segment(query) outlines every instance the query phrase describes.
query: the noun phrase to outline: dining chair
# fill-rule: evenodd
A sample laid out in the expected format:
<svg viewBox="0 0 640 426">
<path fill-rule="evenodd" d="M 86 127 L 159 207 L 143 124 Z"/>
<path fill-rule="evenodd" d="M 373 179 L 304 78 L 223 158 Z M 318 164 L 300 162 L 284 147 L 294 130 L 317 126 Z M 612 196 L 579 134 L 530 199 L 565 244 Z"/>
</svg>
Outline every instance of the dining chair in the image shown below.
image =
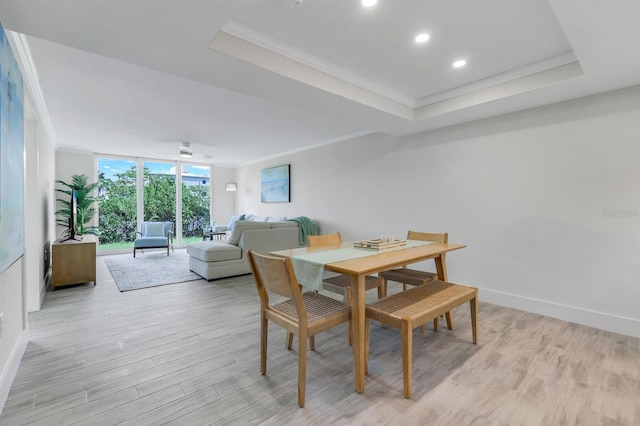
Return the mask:
<svg viewBox="0 0 640 426">
<path fill-rule="evenodd" d="M 261 342 L 260 369 L 262 374 L 266 375 L 268 321 L 278 324 L 290 333 L 298 335 L 298 405 L 304 408 L 305 398 L 307 347 L 307 338 L 346 322 L 351 329 L 351 307 L 344 303 L 313 291 L 302 293 L 289 258 L 283 258 L 267 256 L 248 249 L 248 256 L 261 303 Z M 270 305 L 269 293 L 287 298 L 285 300 Z"/>
<path fill-rule="evenodd" d="M 344 303 L 350 304 L 351 298 L 351 284 L 350 277 L 346 275 L 338 275 L 329 277 L 323 279 L 323 289 L 338 294 L 342 294 Z M 340 247 L 342 242 L 340 233 L 319 235 L 315 236 L 309 235 L 308 238 L 309 248 Z M 378 300 L 386 296 L 386 282 L 379 277 L 368 275 L 365 278 L 365 289 L 369 290 L 377 288 L 378 292 Z M 352 331 L 350 327 L 348 331 L 349 344 L 352 344 Z"/>
<path fill-rule="evenodd" d="M 406 291 L 408 285 L 417 286 L 423 285 L 438 279 L 437 273 L 412 269 L 404 265 L 403 267 L 385 271 L 379 274 L 383 281 L 386 289 L 387 281 L 395 281 L 403 284 L 403 291 Z M 436 243 L 448 243 L 448 233 L 430 233 L 418 232 L 409 230 L 407 236 L 407 240 L 415 240 Z M 449 311 L 445 315 L 448 328 L 453 330 L 453 320 Z M 434 318 L 434 328 L 437 332 L 439 328 L 439 318 Z M 444 255 L 442 253 L 442 261 L 445 262 Z M 421 330 L 424 331 L 424 326 Z"/>
</svg>

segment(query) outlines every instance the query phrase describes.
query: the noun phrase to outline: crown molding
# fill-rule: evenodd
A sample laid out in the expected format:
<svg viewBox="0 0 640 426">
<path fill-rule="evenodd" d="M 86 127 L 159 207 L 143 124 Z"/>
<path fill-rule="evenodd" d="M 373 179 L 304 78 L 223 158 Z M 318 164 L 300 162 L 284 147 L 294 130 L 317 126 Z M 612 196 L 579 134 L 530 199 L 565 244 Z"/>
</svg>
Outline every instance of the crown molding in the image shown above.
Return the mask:
<svg viewBox="0 0 640 426">
<path fill-rule="evenodd" d="M 24 34 L 18 33 L 11 31 L 6 31 L 9 41 L 13 49 L 23 74 L 23 80 L 26 85 L 35 108 L 40 118 L 41 123 L 49 137 L 53 143 L 54 147 L 57 147 L 58 143 L 48 111 L 46 104 L 39 82 L 38 72 L 32 58 L 30 49 L 27 38 Z"/>
<path fill-rule="evenodd" d="M 577 58 L 573 50 L 559 55 L 515 69 L 510 70 L 466 85 L 461 86 L 416 100 L 415 104 L 417 108 L 436 103 L 441 101 L 466 95 L 517 80 L 559 67 L 577 62 Z"/>
<path fill-rule="evenodd" d="M 403 105 L 411 108 L 415 108 L 415 99 L 386 86 L 376 83 L 350 71 L 303 51 L 295 48 L 239 22 L 231 20 L 220 30 L 233 36 L 272 52 L 322 72 Z"/>
<path fill-rule="evenodd" d="M 356 139 L 356 138 L 373 134 L 378 132 L 371 130 L 362 130 L 323 141 L 316 144 L 303 147 L 261 158 L 257 160 L 229 167 L 242 167 L 255 164 L 272 159 L 286 156 L 301 152 L 307 151 L 319 148 L 323 146 L 334 144 L 348 140 Z"/>
</svg>

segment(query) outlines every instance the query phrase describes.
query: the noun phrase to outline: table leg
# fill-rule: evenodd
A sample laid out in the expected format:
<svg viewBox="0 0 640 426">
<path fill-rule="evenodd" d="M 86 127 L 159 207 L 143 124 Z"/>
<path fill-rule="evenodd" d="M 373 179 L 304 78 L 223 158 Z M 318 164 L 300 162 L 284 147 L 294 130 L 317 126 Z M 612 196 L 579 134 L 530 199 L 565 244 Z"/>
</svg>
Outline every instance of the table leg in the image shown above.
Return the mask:
<svg viewBox="0 0 640 426">
<path fill-rule="evenodd" d="M 448 280 L 447 275 L 446 265 L 445 258 L 445 253 L 441 254 L 434 259 L 436 264 L 436 268 L 439 280 L 446 282 Z M 447 324 L 447 328 L 452 331 L 454 326 L 452 317 L 451 312 L 446 312 L 445 317 Z"/>
<path fill-rule="evenodd" d="M 434 258 L 438 277 L 438 279 L 442 281 L 447 281 L 447 274 L 445 258 L 445 254 L 444 253 Z"/>
<path fill-rule="evenodd" d="M 351 298 L 352 314 L 353 340 L 355 379 L 355 390 L 360 393 L 364 392 L 365 380 L 365 296 L 365 278 L 363 274 L 359 276 L 351 276 L 351 290 L 352 294 Z"/>
</svg>

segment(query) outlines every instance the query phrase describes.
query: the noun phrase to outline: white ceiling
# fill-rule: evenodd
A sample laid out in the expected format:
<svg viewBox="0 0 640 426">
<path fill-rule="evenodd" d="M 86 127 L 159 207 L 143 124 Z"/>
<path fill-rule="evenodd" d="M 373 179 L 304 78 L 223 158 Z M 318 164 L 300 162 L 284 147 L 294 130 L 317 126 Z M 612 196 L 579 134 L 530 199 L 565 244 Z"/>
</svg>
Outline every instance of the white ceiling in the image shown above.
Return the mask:
<svg viewBox="0 0 640 426">
<path fill-rule="evenodd" d="M 6 29 L 25 35 L 12 38 L 29 47 L 41 90 L 60 149 L 176 160 L 180 142 L 189 141 L 195 153 L 211 154 L 215 165 L 234 166 L 371 132 L 405 135 L 564 100 L 640 83 L 640 0 L 381 0 L 372 8 L 361 7 L 360 0 L 303 0 L 297 7 L 294 0 L 29 0 L 1 0 L 0 20 Z M 412 39 L 423 30 L 432 36 L 428 42 L 418 46 Z M 450 64 L 461 57 L 469 63 L 464 69 L 454 70 Z"/>
</svg>

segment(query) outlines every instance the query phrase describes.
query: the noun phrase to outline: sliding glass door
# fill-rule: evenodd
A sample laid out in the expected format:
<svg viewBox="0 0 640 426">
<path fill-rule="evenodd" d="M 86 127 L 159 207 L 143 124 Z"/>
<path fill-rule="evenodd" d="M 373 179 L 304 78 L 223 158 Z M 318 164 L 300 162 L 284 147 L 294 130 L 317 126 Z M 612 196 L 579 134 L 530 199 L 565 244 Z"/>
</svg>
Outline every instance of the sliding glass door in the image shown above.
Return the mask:
<svg viewBox="0 0 640 426">
<path fill-rule="evenodd" d="M 148 161 L 143 162 L 143 188 L 144 221 L 170 221 L 176 224 L 176 168 L 175 164 L 163 163 Z"/>
<path fill-rule="evenodd" d="M 210 224 L 211 198 L 211 166 L 205 165 L 160 162 L 152 160 L 103 158 L 98 158 L 99 194 L 102 198 L 99 208 L 100 251 L 132 249 L 136 231 L 140 229 L 141 221 L 171 221 L 174 225 L 174 246 L 181 246 L 202 239 L 202 230 Z"/>
<path fill-rule="evenodd" d="M 133 248 L 133 243 L 137 226 L 137 161 L 109 158 L 98 158 L 98 169 L 99 195 L 101 199 L 98 210 L 98 225 L 100 233 L 99 244 L 99 251 Z"/>
<path fill-rule="evenodd" d="M 184 244 L 200 240 L 202 240 L 202 230 L 210 225 L 210 202 L 211 198 L 210 183 L 210 167 L 206 166 L 188 165 L 182 167 L 181 179 L 182 183 L 181 197 L 182 225 L 182 240 Z"/>
</svg>

